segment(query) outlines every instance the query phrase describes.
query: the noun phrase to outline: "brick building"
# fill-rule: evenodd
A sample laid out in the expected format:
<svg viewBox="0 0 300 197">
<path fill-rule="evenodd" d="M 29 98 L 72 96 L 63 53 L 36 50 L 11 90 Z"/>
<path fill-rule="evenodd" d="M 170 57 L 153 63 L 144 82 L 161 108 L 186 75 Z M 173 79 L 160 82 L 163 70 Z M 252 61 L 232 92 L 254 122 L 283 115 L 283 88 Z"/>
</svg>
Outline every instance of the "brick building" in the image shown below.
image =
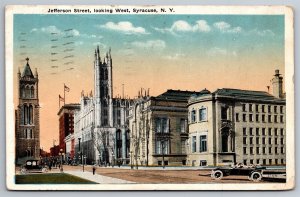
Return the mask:
<svg viewBox="0 0 300 197">
<path fill-rule="evenodd" d="M 78 104 L 64 104 L 60 109 L 57 115 L 59 116 L 59 148 L 61 151 L 61 148 L 64 154 L 65 152 L 66 158 L 73 158 L 74 156 L 74 147 L 75 149 L 74 142 L 74 137 L 72 137 L 74 133 L 74 112 L 80 110 L 80 105 Z"/>
<path fill-rule="evenodd" d="M 27 62 L 21 75 L 20 71 L 18 71 L 18 89 L 19 101 L 17 109 L 15 112 L 15 118 L 16 123 L 15 126 L 16 148 L 16 163 L 19 164 L 23 163 L 25 159 L 34 158 L 39 158 L 40 154 L 40 136 L 39 107 L 40 109 L 39 103 L 38 84 L 39 82 L 37 70 L 35 70 L 35 74 L 33 74 L 29 64 L 29 58 L 25 58 Z"/>
</svg>

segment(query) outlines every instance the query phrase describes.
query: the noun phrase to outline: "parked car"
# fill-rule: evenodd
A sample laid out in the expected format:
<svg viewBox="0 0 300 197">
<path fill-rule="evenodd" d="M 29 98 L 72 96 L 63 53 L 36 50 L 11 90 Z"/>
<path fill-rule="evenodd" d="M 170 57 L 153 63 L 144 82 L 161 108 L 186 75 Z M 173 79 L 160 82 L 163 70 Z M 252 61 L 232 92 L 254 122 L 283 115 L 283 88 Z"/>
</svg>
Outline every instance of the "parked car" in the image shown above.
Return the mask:
<svg viewBox="0 0 300 197">
<path fill-rule="evenodd" d="M 262 178 L 262 174 L 266 167 L 257 166 L 253 165 L 249 166 L 246 166 L 242 164 L 237 164 L 237 165 L 230 167 L 219 167 L 212 170 L 211 175 L 212 178 L 215 179 L 219 180 L 226 176 L 234 175 L 237 176 L 248 176 L 248 179 L 256 182 L 260 181 Z"/>
<path fill-rule="evenodd" d="M 48 171 L 48 168 L 45 166 L 41 165 L 39 160 L 27 160 L 23 166 L 22 166 L 21 170 L 21 174 L 32 173 L 43 173 Z"/>
</svg>

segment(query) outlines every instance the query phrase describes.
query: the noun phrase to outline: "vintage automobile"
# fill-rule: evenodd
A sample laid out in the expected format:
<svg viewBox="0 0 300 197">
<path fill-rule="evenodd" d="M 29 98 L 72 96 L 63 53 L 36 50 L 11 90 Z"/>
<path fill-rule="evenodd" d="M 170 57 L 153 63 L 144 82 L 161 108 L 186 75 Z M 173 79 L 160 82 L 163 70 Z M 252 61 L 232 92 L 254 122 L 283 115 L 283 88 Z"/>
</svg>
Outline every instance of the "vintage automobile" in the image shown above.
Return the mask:
<svg viewBox="0 0 300 197">
<path fill-rule="evenodd" d="M 237 165 L 230 167 L 219 167 L 212 170 L 211 175 L 212 178 L 218 180 L 222 179 L 223 177 L 232 175 L 239 176 L 248 176 L 248 179 L 256 182 L 260 181 L 262 178 L 262 176 L 263 170 L 267 169 L 264 167 L 252 165 L 250 166 L 246 166 L 242 164 L 237 164 Z"/>
<path fill-rule="evenodd" d="M 40 161 L 38 160 L 27 160 L 23 166 L 22 166 L 21 170 L 21 174 L 32 173 L 43 173 L 48 171 L 47 167 L 46 167 L 42 165 L 40 165 Z"/>
</svg>

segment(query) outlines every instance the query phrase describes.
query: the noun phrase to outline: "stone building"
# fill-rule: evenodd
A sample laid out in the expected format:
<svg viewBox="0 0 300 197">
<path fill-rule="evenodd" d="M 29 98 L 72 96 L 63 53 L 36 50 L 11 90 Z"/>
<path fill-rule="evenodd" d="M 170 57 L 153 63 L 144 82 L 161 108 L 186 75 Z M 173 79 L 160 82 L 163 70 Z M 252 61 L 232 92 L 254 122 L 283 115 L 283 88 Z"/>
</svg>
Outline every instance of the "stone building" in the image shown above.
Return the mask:
<svg viewBox="0 0 300 197">
<path fill-rule="evenodd" d="M 117 160 L 124 163 L 129 163 L 129 145 L 126 133 L 127 127 L 126 119 L 128 115 L 128 109 L 132 102 L 132 100 L 123 98 L 113 98 L 112 58 L 110 49 L 101 59 L 99 47 L 95 50 L 94 69 L 94 95 L 84 96 L 84 94 L 81 95 L 80 110 L 75 115 L 75 143 L 79 151 L 79 144 L 82 143 L 80 148 L 83 154 L 85 154 L 86 158 L 89 162 L 104 163 L 116 163 Z"/>
<path fill-rule="evenodd" d="M 188 102 L 189 120 L 189 143 L 190 151 L 188 155 L 188 164 L 193 166 L 220 165 L 226 165 L 232 163 L 243 163 L 246 165 L 252 164 L 269 165 L 285 165 L 285 145 L 286 141 L 285 120 L 285 109 L 286 101 L 284 97 L 282 83 L 282 78 L 277 69 L 272 80 L 273 86 L 273 96 L 267 92 L 224 88 L 219 89 L 212 93 L 207 90 L 200 91 L 199 93 L 192 95 Z"/>
<path fill-rule="evenodd" d="M 187 119 L 188 111 L 186 107 L 189 97 L 196 92 L 174 90 L 168 90 L 168 91 L 156 97 L 151 97 L 149 95 L 143 95 L 140 91 L 139 96 L 135 101 L 134 104 L 130 110 L 129 116 L 130 142 L 130 155 L 131 165 L 177 165 L 186 165 L 188 132 L 187 123 Z"/>
<path fill-rule="evenodd" d="M 20 71 L 18 71 L 18 93 L 19 97 L 17 110 L 15 111 L 16 121 L 15 127 L 16 131 L 16 162 L 19 164 L 24 162 L 24 160 L 31 158 L 40 158 L 40 136 L 39 107 L 40 109 L 39 102 L 38 86 L 39 80 L 37 70 L 35 70 L 35 74 L 33 74 L 29 64 L 29 58 L 25 58 L 27 62 L 21 75 Z"/>
<path fill-rule="evenodd" d="M 73 158 L 74 156 L 74 147 L 75 143 L 74 138 L 74 112 L 80 109 L 80 105 L 78 104 L 64 104 L 60 109 L 57 115 L 59 116 L 59 150 L 65 154 L 65 160 L 68 161 L 68 160 Z"/>
</svg>

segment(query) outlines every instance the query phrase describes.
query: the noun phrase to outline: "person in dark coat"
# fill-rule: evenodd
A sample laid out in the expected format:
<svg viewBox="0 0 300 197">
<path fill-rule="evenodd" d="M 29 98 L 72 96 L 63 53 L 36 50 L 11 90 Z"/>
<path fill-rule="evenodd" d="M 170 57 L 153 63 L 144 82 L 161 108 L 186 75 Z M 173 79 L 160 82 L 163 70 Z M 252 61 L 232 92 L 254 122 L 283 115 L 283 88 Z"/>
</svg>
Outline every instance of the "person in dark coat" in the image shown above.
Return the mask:
<svg viewBox="0 0 300 197">
<path fill-rule="evenodd" d="M 94 165 L 93 166 L 93 170 L 92 168 L 93 172 L 93 175 L 95 175 L 96 168 L 96 164 Z"/>
</svg>

